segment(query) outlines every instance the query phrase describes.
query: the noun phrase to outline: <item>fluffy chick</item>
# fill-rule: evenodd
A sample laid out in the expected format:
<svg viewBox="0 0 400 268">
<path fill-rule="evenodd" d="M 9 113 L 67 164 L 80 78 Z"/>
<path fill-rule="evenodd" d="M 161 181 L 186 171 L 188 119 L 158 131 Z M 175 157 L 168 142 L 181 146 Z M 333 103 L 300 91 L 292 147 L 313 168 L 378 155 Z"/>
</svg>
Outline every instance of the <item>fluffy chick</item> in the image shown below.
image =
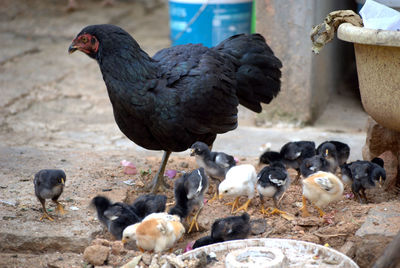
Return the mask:
<svg viewBox="0 0 400 268">
<path fill-rule="evenodd" d="M 193 249 L 211 244 L 227 241 L 247 238 L 249 235 L 251 230 L 250 219 L 249 215 L 246 213 L 244 213 L 240 216 L 234 216 L 218 219 L 213 223 L 211 230 L 211 235 L 203 237 L 197 240 L 196 241 L 193 246 Z"/>
<path fill-rule="evenodd" d="M 344 186 L 340 179 L 333 174 L 332 173 L 320 171 L 308 177 L 302 181 L 303 185 L 303 194 L 302 198 L 303 204 L 301 210 L 303 214 L 303 218 L 310 215 L 307 209 L 306 204 L 306 200 L 312 202 L 319 212 L 320 218 L 325 214 L 321 208 L 327 205 L 331 202 L 338 200 L 342 197 Z"/>
<path fill-rule="evenodd" d="M 376 182 L 381 187 L 386 179 L 386 173 L 383 167 L 384 164 L 382 158 L 375 158 L 371 161 L 357 161 L 346 164 L 341 165 L 342 180 L 347 184 L 351 185 L 352 191 L 360 203 L 366 203 L 368 202 L 365 191 L 366 189 L 370 189 L 376 186 Z"/>
<path fill-rule="evenodd" d="M 191 221 L 190 226 L 188 232 L 190 233 L 195 225 L 197 232 L 199 229 L 197 219 L 200 212 L 204 205 L 204 194 L 208 188 L 208 178 L 204 171 L 204 168 L 200 168 L 188 173 L 184 174 L 183 176 L 176 180 L 174 186 L 175 206 L 170 209 L 169 212 L 170 214 L 177 215 L 182 219 L 187 218 L 197 207 L 197 210 Z"/>
<path fill-rule="evenodd" d="M 135 199 L 135 200 L 131 206 L 139 218 L 142 219 L 149 215 L 153 213 L 166 211 L 165 210 L 166 206 L 167 196 L 163 195 L 149 194 L 144 194 L 146 195 L 142 195 Z"/>
<path fill-rule="evenodd" d="M 300 167 L 300 171 L 301 175 L 305 178 L 319 171 L 322 171 L 331 172 L 332 170 L 331 164 L 321 155 L 316 155 L 309 158 L 304 159 Z"/>
<path fill-rule="evenodd" d="M 162 217 L 151 216 L 139 223 L 126 227 L 123 233 L 122 237 L 122 241 L 125 245 L 125 243 L 131 240 L 135 240 L 138 247 L 142 252 L 145 250 L 150 251 L 161 252 L 171 247 L 181 238 L 185 231 L 184 226 L 178 221 L 173 220 L 169 222 L 166 218 Z"/>
<path fill-rule="evenodd" d="M 350 148 L 347 144 L 337 141 L 325 141 L 318 146 L 317 150 L 317 154 L 318 154 L 324 157 L 329 163 L 331 168 L 330 172 L 335 173 L 338 167 L 343 164 L 348 160 L 350 153 Z"/>
<path fill-rule="evenodd" d="M 221 199 L 225 196 L 231 197 L 235 197 L 234 202 L 227 203 L 227 205 L 232 205 L 231 213 L 235 213 L 242 210 L 246 211 L 251 201 L 255 195 L 255 190 L 254 190 L 257 179 L 256 171 L 253 165 L 248 164 L 245 164 L 232 167 L 227 173 L 224 180 L 220 183 L 219 188 L 219 199 Z M 243 195 L 247 196 L 247 200 L 240 208 L 238 204 L 240 196 L 244 196 Z M 237 207 L 236 211 L 233 210 Z"/>
<path fill-rule="evenodd" d="M 132 207 L 126 204 L 119 202 L 113 203 L 107 198 L 103 196 L 97 196 L 93 198 L 91 203 L 95 206 L 97 213 L 99 221 L 106 226 L 108 230 L 116 239 L 121 240 L 123 231 L 127 226 L 137 223 L 141 220 L 132 208 Z"/>
<path fill-rule="evenodd" d="M 196 161 L 199 167 L 204 168 L 206 174 L 213 180 L 216 185 L 216 191 L 214 197 L 208 202 L 215 200 L 218 196 L 218 186 L 220 182 L 224 179 L 227 171 L 232 167 L 236 165 L 236 162 L 233 156 L 227 154 L 222 152 L 212 152 L 206 144 L 199 141 L 194 143 L 191 147 L 191 156 L 195 156 Z"/>
<path fill-rule="evenodd" d="M 263 161 L 263 163 L 268 164 L 279 161 L 285 164 L 286 168 L 290 168 L 294 169 L 298 172 L 296 180 L 300 177 L 300 166 L 304 159 L 314 156 L 316 154 L 315 147 L 315 143 L 311 141 L 299 141 L 295 142 L 289 142 L 282 146 L 280 152 L 268 151 L 264 153 L 260 157 L 260 162 Z"/>
<path fill-rule="evenodd" d="M 36 173 L 34 177 L 34 186 L 35 194 L 42 206 L 43 210 L 43 214 L 40 220 L 43 220 L 45 217 L 51 221 L 55 220 L 49 216 L 46 209 L 45 204 L 45 199 L 50 199 L 57 204 L 56 210 L 61 214 L 65 213 L 62 205 L 57 201 L 61 194 L 62 194 L 66 179 L 66 175 L 63 170 L 53 169 L 44 169 Z"/>
<path fill-rule="evenodd" d="M 291 181 L 287 171 L 283 163 L 279 162 L 275 162 L 268 166 L 264 167 L 260 172 L 257 177 L 257 190 L 260 196 L 262 206 L 261 213 L 266 214 L 286 213 L 279 210 L 279 205 L 278 198 L 282 196 L 283 198 L 283 194 L 289 186 Z M 273 198 L 275 208 L 271 209 L 271 213 L 268 212 L 264 207 L 264 197 Z"/>
</svg>

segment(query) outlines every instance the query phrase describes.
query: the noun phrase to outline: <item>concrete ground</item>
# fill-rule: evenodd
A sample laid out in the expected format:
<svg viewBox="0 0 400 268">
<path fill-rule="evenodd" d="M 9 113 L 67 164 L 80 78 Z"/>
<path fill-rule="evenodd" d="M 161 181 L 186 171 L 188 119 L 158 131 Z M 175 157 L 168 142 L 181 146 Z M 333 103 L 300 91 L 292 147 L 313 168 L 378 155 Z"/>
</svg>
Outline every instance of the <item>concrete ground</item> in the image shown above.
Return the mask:
<svg viewBox="0 0 400 268">
<path fill-rule="evenodd" d="M 32 175 L 40 169 L 52 167 L 69 169 L 73 178 L 71 182 L 75 188 L 66 191 L 65 197 L 77 195 L 69 206 L 84 206 L 81 201 L 94 192 L 87 190 L 78 191 L 90 187 L 102 187 L 102 182 L 85 181 L 87 173 L 98 173 L 99 178 L 103 177 L 102 169 L 112 170 L 124 157 L 142 157 L 155 156 L 161 159 L 161 152 L 148 151 L 134 144 L 123 136 L 115 124 L 105 86 L 96 62 L 81 53 L 68 54 L 67 49 L 74 36 L 86 25 L 101 23 L 118 24 L 132 34 L 146 52 L 152 55 L 160 49 L 169 46 L 168 12 L 166 6 L 146 11 L 141 2 L 131 1 L 117 1 L 114 7 L 102 7 L 99 1 L 78 1 L 80 7 L 76 12 L 70 13 L 65 12 L 66 1 L 35 0 L 31 1 L 15 0 L 0 1 L 0 91 L 0 202 L 1 211 L 0 226 L 0 238 L 3 242 L 8 238 L 24 245 L 24 234 L 30 227 L 20 226 L 11 232 L 9 227 L 14 219 L 22 216 L 27 207 L 34 206 L 37 215 L 40 207 L 33 195 Z M 319 142 L 332 139 L 347 142 L 351 148 L 351 160 L 362 159 L 361 150 L 365 140 L 364 126 L 367 118 L 357 98 L 344 94 L 333 96 L 325 111 L 314 125 L 301 128 L 283 123 L 259 128 L 255 124 L 255 114 L 240 109 L 239 129 L 219 136 L 213 149 L 224 151 L 240 157 L 256 157 L 270 144 L 271 150 L 277 150 L 287 141 L 304 139 Z M 74 230 L 71 244 L 78 243 L 84 244 L 99 231 L 98 224 L 93 224 L 79 230 Z M 50 236 L 52 231 L 36 225 L 35 234 Z M 71 216 L 74 220 L 88 216 L 82 209 Z M 54 236 L 59 237 L 58 228 L 54 225 Z M 10 245 L 6 243 L 0 251 L 10 249 Z M 77 246 L 72 252 L 79 252 L 83 246 Z M 117 193 L 121 185 L 118 181 L 115 185 Z M 18 212 L 13 211 L 12 207 L 18 207 Z M 184 151 L 181 156 L 188 155 Z"/>
</svg>

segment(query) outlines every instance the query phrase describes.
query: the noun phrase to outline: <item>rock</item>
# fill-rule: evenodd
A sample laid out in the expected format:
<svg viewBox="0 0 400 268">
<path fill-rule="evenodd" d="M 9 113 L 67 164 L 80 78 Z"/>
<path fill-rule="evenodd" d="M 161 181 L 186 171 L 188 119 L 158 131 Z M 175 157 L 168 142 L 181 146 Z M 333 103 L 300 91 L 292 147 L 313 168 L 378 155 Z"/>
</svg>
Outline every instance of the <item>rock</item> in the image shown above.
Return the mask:
<svg viewBox="0 0 400 268">
<path fill-rule="evenodd" d="M 323 225 L 323 220 L 322 218 L 314 217 L 308 217 L 304 218 L 300 217 L 301 218 L 297 218 L 293 223 L 296 225 L 307 227 L 315 226 L 319 226 Z"/>
<path fill-rule="evenodd" d="M 186 162 L 181 162 L 180 165 L 181 168 L 188 168 L 189 166 L 190 165 Z"/>
<path fill-rule="evenodd" d="M 400 227 L 400 206 L 396 203 L 380 203 L 370 210 L 365 221 L 356 233 L 355 238 L 356 239 L 355 246 L 356 250 L 354 260 L 358 263 L 360 267 L 370 267 L 382 253 L 386 246 L 396 235 Z"/>
<path fill-rule="evenodd" d="M 142 255 L 140 255 L 133 258 L 133 259 L 121 267 L 122 268 L 135 268 L 139 263 L 142 257 Z"/>
<path fill-rule="evenodd" d="M 114 241 L 111 245 L 111 253 L 115 255 L 120 255 L 126 253 L 126 250 L 124 248 L 124 244 L 120 241 Z"/>
<path fill-rule="evenodd" d="M 106 260 L 107 260 L 109 253 L 109 247 L 104 246 L 100 245 L 94 245 L 87 247 L 84 251 L 83 257 L 85 261 L 91 264 L 96 266 L 103 265 Z"/>
<path fill-rule="evenodd" d="M 110 246 L 110 241 L 106 240 L 107 239 L 95 238 L 97 239 L 93 240 L 91 244 L 94 245 L 100 245 L 108 247 Z"/>
<path fill-rule="evenodd" d="M 146 254 L 145 252 L 142 256 L 142 260 L 146 265 L 150 265 L 152 259 L 152 255 L 151 254 L 146 252 Z"/>
<path fill-rule="evenodd" d="M 251 228 L 251 233 L 252 235 L 256 235 L 264 233 L 266 231 L 267 225 L 266 220 L 262 218 L 258 218 L 260 219 L 251 220 L 250 222 Z"/>
<path fill-rule="evenodd" d="M 355 247 L 355 243 L 351 241 L 347 241 L 339 250 L 341 252 L 351 258 L 354 258 L 355 253 L 356 249 Z"/>
<path fill-rule="evenodd" d="M 398 171 L 398 160 L 396 156 L 391 151 L 387 151 L 382 154 L 378 156 L 384 160 L 384 168 L 386 172 L 386 179 L 384 185 L 384 189 L 385 191 L 389 190 L 394 189 L 395 186 L 397 181 Z"/>
<path fill-rule="evenodd" d="M 308 233 L 304 234 L 301 238 L 301 240 L 314 243 L 319 244 L 320 242 L 320 238 L 318 236 Z"/>
</svg>

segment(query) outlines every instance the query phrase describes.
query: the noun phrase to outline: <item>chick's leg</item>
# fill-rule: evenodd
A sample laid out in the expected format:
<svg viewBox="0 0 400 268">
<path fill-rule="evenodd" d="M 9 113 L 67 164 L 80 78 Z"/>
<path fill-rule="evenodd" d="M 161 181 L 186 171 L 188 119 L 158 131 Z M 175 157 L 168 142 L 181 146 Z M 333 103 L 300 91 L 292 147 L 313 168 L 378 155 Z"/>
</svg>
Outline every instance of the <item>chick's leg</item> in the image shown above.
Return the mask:
<svg viewBox="0 0 400 268">
<path fill-rule="evenodd" d="M 46 209 L 45 204 L 45 200 L 43 199 L 44 200 L 40 200 L 40 201 L 42 205 L 43 210 L 43 214 L 41 218 L 38 220 L 42 221 L 45 217 L 46 218 L 51 221 L 54 221 L 54 219 L 49 216 Z"/>
<path fill-rule="evenodd" d="M 321 216 L 322 218 L 325 214 L 325 212 L 320 208 L 314 205 L 317 210 L 318 210 L 320 218 Z"/>
<path fill-rule="evenodd" d="M 165 189 L 170 187 L 165 183 L 164 178 L 164 174 L 166 165 L 169 157 L 171 153 L 171 151 L 164 151 L 164 152 L 160 167 L 156 175 L 153 179 L 152 183 L 149 185 L 148 189 L 151 189 L 151 193 L 155 194 L 160 186 Z"/>
<path fill-rule="evenodd" d="M 242 210 L 246 212 L 247 212 L 248 207 L 252 199 L 251 198 L 249 199 L 240 207 L 236 210 L 233 212 L 236 213 Z"/>
<path fill-rule="evenodd" d="M 231 205 L 232 207 L 231 212 L 232 214 L 234 210 L 237 206 L 238 208 L 239 197 L 235 197 L 237 198 L 232 202 L 225 203 L 225 205 Z"/>
<path fill-rule="evenodd" d="M 219 181 L 217 180 L 215 180 L 215 193 L 213 197 L 209 200 L 208 201 L 208 202 L 212 202 L 216 200 L 217 198 L 218 200 L 219 192 L 218 188 L 219 186 Z"/>
<path fill-rule="evenodd" d="M 279 214 L 286 214 L 286 212 L 278 209 L 279 205 L 277 200 L 275 197 L 273 198 L 275 209 L 274 207 L 270 213 L 269 213 L 270 215 Z"/>
<path fill-rule="evenodd" d="M 53 203 L 54 201 L 57 205 L 56 209 L 55 210 L 62 215 L 66 214 L 65 213 L 65 212 L 64 208 L 62 204 L 56 200 L 53 200 Z"/>
<path fill-rule="evenodd" d="M 192 230 L 195 225 L 197 231 L 199 231 L 199 227 L 197 221 L 198 216 L 203 207 L 203 205 L 201 205 L 199 209 L 198 209 L 196 213 L 193 217 L 189 228 L 188 231 L 189 234 Z"/>
<path fill-rule="evenodd" d="M 302 198 L 302 202 L 303 206 L 299 209 L 302 211 L 302 217 L 306 217 L 310 216 L 310 215 L 307 209 L 307 201 L 305 196 L 303 194 Z"/>
</svg>

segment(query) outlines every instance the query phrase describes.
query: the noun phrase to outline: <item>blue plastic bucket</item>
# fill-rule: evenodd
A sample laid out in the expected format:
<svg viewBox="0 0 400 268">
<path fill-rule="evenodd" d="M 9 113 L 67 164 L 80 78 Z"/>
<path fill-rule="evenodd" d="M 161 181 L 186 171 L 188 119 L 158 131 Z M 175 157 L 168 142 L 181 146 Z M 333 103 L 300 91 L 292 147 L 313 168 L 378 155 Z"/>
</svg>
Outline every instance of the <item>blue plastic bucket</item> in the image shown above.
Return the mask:
<svg viewBox="0 0 400 268">
<path fill-rule="evenodd" d="M 209 47 L 214 46 L 225 39 L 233 35 L 241 33 L 250 33 L 251 29 L 252 7 L 252 0 L 169 0 L 170 26 L 170 36 L 173 46 L 176 45 L 191 43 L 200 43 Z"/>
</svg>

